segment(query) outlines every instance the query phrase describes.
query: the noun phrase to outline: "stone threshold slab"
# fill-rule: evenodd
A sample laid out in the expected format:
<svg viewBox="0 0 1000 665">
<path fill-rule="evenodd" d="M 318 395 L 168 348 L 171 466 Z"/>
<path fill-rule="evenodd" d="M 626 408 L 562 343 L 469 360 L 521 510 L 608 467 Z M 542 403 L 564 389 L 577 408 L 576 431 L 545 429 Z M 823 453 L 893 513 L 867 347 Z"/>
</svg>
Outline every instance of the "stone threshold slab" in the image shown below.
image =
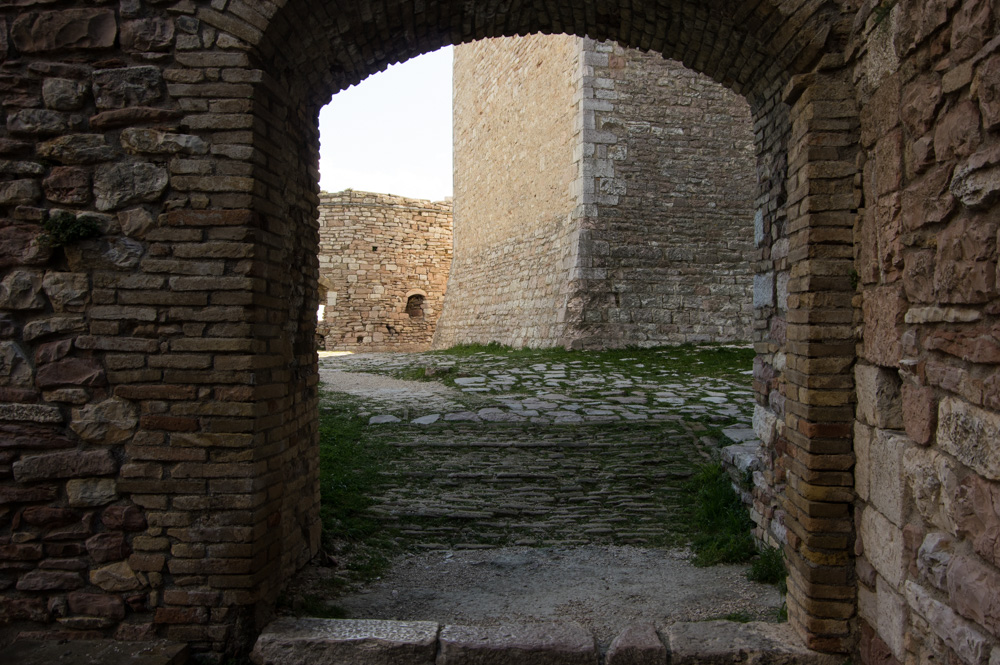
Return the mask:
<svg viewBox="0 0 1000 665">
<path fill-rule="evenodd" d="M 813 652 L 805 647 L 789 624 L 743 623 L 720 621 L 673 623 L 658 631 L 652 624 L 635 624 L 622 631 L 602 658 L 593 634 L 574 622 L 522 624 L 507 624 L 493 627 L 443 626 L 433 622 L 305 619 L 283 618 L 268 624 L 256 643 L 250 659 L 257 665 L 668 665 L 808 665 L 839 665 L 844 657 Z"/>
<path fill-rule="evenodd" d="M 126 642 L 111 640 L 19 640 L 0 650 L 0 662 L 21 665 L 187 665 L 190 654 L 187 644 L 162 640 L 156 641 Z"/>
</svg>

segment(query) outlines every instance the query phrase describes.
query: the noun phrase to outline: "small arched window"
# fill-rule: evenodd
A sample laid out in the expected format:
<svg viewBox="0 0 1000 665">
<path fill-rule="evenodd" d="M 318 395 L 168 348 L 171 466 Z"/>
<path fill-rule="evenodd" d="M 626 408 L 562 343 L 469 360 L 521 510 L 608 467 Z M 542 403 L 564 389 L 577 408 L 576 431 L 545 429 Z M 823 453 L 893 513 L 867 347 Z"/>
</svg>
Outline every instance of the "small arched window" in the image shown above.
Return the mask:
<svg viewBox="0 0 1000 665">
<path fill-rule="evenodd" d="M 423 318 L 424 314 L 424 306 L 425 296 L 418 294 L 408 296 L 405 311 L 411 318 Z"/>
</svg>

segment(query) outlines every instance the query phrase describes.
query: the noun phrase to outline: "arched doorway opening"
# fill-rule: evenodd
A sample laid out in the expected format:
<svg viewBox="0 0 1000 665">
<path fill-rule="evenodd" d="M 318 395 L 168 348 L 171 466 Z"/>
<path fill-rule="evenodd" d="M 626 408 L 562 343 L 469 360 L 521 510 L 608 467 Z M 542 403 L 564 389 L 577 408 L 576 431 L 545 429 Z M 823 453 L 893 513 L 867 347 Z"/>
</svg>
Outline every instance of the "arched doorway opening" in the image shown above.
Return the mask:
<svg viewBox="0 0 1000 665">
<path fill-rule="evenodd" d="M 782 254 L 789 261 L 788 321 L 760 343 L 755 392 L 762 407 L 783 403 L 775 451 L 784 474 L 790 619 L 810 647 L 846 651 L 854 612 L 851 430 L 854 344 L 851 272 L 858 137 L 851 73 L 841 60 L 846 31 L 839 2 L 801 2 L 540 0 L 533 3 L 453 0 L 225 2 L 35 11 L 4 9 L 11 42 L 23 58 L 4 63 L 19 74 L 7 131 L 25 139 L 3 144 L 13 154 L 36 151 L 38 163 L 15 163 L 2 191 L 11 222 L 4 226 L 3 265 L 19 268 L 6 284 L 5 353 L 14 367 L 3 412 L 16 452 L 5 496 L 29 540 L 4 545 L 5 560 L 14 562 L 3 583 L 12 620 L 77 627 L 124 639 L 155 635 L 192 642 L 198 650 L 222 652 L 247 639 L 268 619 L 284 581 L 315 554 L 319 541 L 316 362 L 318 109 L 335 93 L 394 62 L 440 47 L 483 37 L 562 32 L 659 52 L 715 79 L 747 98 L 754 118 L 760 187 L 757 204 L 760 244 L 754 297 L 765 307 L 777 296 L 773 262 Z M 108 236 L 67 250 L 41 241 L 43 220 L 57 240 L 69 215 L 46 215 L 55 206 L 70 207 L 82 216 L 79 226 Z M 60 532 L 73 546 L 49 545 L 32 519 L 70 520 L 76 526 Z M 51 572 L 37 562 L 54 551 L 75 557 L 72 570 Z M 80 602 L 106 614 L 59 621 Z M 23 515 L 25 506 L 55 507 L 66 512 Z M 779 360 L 787 368 L 778 387 L 768 372 Z M 63 596 L 84 586 L 101 600 Z M 57 161 L 61 170 L 43 185 L 37 180 Z"/>
<path fill-rule="evenodd" d="M 854 354 L 849 326 L 825 324 L 851 314 L 849 278 L 825 278 L 832 273 L 850 274 L 850 259 L 840 251 L 842 236 L 816 234 L 811 227 L 851 227 L 856 207 L 853 179 L 841 174 L 855 169 L 856 122 L 853 109 L 824 102 L 851 96 L 847 73 L 824 54 L 835 49 L 838 9 L 835 5 L 804 8 L 787 16 L 777 9 L 762 6 L 752 10 L 727 6 L 638 12 L 641 19 L 625 22 L 615 8 L 590 16 L 585 8 L 447 14 L 442 6 L 442 16 L 467 16 L 466 22 L 444 20 L 439 29 L 424 31 L 426 13 L 416 19 L 392 9 L 377 15 L 346 9 L 334 19 L 304 1 L 285 8 L 292 15 L 309 17 L 313 31 L 290 46 L 291 24 L 275 24 L 260 45 L 283 95 L 266 93 L 261 103 L 284 121 L 270 129 L 281 135 L 279 142 L 300 151 L 290 160 L 277 157 L 260 171 L 263 180 L 283 183 L 254 204 L 284 230 L 306 226 L 310 218 L 311 174 L 300 165 L 315 163 L 315 129 L 311 119 L 327 95 L 391 61 L 442 45 L 479 37 L 535 31 L 568 32 L 656 50 L 714 78 L 747 97 L 754 117 L 760 186 L 755 224 L 761 245 L 754 291 L 759 306 L 773 306 L 776 297 L 775 258 L 786 259 L 790 268 L 788 321 L 776 324 L 759 346 L 756 389 L 763 406 L 781 405 L 776 455 L 785 480 L 781 499 L 788 515 L 786 553 L 791 564 L 790 613 L 792 622 L 811 646 L 840 651 L 849 643 L 854 600 L 849 550 L 853 531 L 850 515 L 852 380 L 848 371 Z M 312 250 L 308 239 L 291 232 L 283 234 L 285 254 L 293 265 L 305 265 Z M 807 167 L 820 154 L 809 146 L 834 142 L 822 156 L 845 167 L 834 176 Z M 310 277 L 305 272 L 274 285 L 285 293 L 309 292 Z M 773 383 L 773 362 L 794 367 L 780 386 Z M 376 25 L 402 39 L 398 42 L 381 38 Z M 844 492 L 814 491 L 813 487 L 844 487 Z M 395 31 L 396 24 L 410 26 L 412 33 Z M 287 388 L 301 394 L 305 384 Z"/>
</svg>

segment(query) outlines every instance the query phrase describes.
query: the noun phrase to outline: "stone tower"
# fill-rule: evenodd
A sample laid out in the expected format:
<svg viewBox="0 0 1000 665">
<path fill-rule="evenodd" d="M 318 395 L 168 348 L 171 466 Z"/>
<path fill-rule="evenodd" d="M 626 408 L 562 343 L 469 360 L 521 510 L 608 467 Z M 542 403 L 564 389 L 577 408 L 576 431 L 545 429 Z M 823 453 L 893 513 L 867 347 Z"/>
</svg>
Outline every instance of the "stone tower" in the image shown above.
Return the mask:
<svg viewBox="0 0 1000 665">
<path fill-rule="evenodd" d="M 441 348 L 457 343 L 498 341 L 512 345 L 593 347 L 717 340 L 750 340 L 753 326 L 752 263 L 756 179 L 750 111 L 742 97 L 664 57 L 573 36 L 539 36 L 493 39 L 455 47 L 455 257 L 448 298 L 434 343 Z"/>
</svg>

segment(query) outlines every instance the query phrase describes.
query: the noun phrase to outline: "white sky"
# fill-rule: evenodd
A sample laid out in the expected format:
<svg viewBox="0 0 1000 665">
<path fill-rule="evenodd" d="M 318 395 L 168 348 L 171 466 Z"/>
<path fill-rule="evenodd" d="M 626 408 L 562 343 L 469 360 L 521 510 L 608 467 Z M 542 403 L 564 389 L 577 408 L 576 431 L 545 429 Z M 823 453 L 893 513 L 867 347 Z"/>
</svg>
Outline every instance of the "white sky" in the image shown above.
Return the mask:
<svg viewBox="0 0 1000 665">
<path fill-rule="evenodd" d="M 320 113 L 320 188 L 329 193 L 348 188 L 438 201 L 452 194 L 452 47 L 447 48 L 415 58 L 369 77 L 358 85 L 338 93 Z"/>
</svg>

